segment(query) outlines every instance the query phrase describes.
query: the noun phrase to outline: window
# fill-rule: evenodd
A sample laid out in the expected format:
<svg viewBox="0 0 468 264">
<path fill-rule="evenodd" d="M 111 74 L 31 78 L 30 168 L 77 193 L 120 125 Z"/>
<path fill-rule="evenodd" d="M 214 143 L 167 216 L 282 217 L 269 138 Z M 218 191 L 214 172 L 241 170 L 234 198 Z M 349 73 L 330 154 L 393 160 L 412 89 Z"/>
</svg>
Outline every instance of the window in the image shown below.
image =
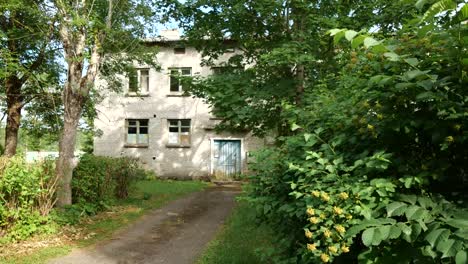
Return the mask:
<svg viewBox="0 0 468 264">
<path fill-rule="evenodd" d="M 181 82 L 180 77 L 187 76 L 191 76 L 191 71 L 193 70 L 189 67 L 186 67 L 182 68 L 171 68 L 170 71 L 170 92 L 181 92 L 183 91 L 183 87 Z"/>
<path fill-rule="evenodd" d="M 126 122 L 127 133 L 126 140 L 126 145 L 141 146 L 147 146 L 148 144 L 148 123 L 149 123 L 148 119 L 127 119 Z"/>
<path fill-rule="evenodd" d="M 149 92 L 149 69 L 144 68 L 146 69 L 135 69 L 130 71 L 129 74 L 129 90 L 128 88 L 129 93 L 140 93 L 145 94 Z"/>
<path fill-rule="evenodd" d="M 185 54 L 186 51 L 185 47 L 178 47 L 174 48 L 174 54 Z"/>
<path fill-rule="evenodd" d="M 168 145 L 185 146 L 189 146 L 190 144 L 190 130 L 191 120 L 189 119 L 171 119 L 173 120 L 168 120 L 169 137 L 168 141 Z"/>
</svg>

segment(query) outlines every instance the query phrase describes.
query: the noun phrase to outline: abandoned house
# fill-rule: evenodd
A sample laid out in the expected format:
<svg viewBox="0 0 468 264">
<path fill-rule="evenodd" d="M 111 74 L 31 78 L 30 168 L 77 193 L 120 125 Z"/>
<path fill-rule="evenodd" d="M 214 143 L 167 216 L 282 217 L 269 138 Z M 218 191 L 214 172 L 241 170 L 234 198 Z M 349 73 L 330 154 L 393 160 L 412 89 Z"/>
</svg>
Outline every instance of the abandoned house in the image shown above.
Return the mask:
<svg viewBox="0 0 468 264">
<path fill-rule="evenodd" d="M 166 178 L 207 178 L 223 180 L 232 179 L 235 175 L 247 172 L 247 159 L 249 151 L 257 149 L 263 145 L 263 139 L 257 138 L 249 134 L 215 133 L 214 128 L 218 120 L 211 113 L 209 105 L 205 104 L 202 99 L 183 95 L 184 88 L 177 76 L 198 75 L 207 76 L 217 69 L 201 65 L 202 56 L 194 47 L 183 46 L 177 30 L 164 30 L 160 37 L 150 43 L 159 46 L 159 51 L 154 57 L 162 69 L 158 70 L 144 65 L 138 65 L 134 79 L 126 77 L 123 93 L 107 91 L 103 101 L 97 105 L 98 116 L 95 121 L 95 126 L 102 134 L 94 139 L 94 151 L 96 155 L 138 157 L 146 168 L 154 170 L 158 176 Z M 237 51 L 231 50 L 218 60 L 225 61 Z"/>
</svg>

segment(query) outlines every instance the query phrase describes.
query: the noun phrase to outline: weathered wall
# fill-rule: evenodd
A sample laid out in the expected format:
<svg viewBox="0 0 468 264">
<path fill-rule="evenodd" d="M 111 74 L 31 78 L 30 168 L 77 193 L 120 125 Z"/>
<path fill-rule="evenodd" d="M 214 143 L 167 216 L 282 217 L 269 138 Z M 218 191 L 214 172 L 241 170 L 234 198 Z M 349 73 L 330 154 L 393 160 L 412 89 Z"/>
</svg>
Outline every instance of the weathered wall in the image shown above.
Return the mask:
<svg viewBox="0 0 468 264">
<path fill-rule="evenodd" d="M 168 177 L 189 177 L 193 178 L 210 176 L 211 168 L 211 139 L 216 138 L 243 138 L 243 153 L 259 148 L 264 140 L 247 135 L 217 134 L 211 129 L 215 124 L 208 105 L 204 104 L 202 99 L 182 96 L 170 92 L 170 85 L 169 68 L 178 67 L 192 67 L 192 75 L 198 74 L 205 76 L 212 73 L 210 67 L 200 67 L 201 55 L 194 48 L 186 48 L 186 54 L 174 54 L 171 47 L 162 48 L 155 58 L 162 65 L 162 69 L 159 73 L 154 69 L 150 69 L 149 78 L 149 94 L 145 97 L 129 97 L 119 94 L 107 92 L 104 100 L 97 106 L 98 116 L 95 122 L 96 128 L 102 131 L 102 135 L 94 140 L 95 155 L 120 156 L 131 156 L 138 157 L 149 168 L 154 169 L 159 176 Z M 149 144 L 147 148 L 133 148 L 125 147 L 125 138 L 126 134 L 125 119 L 149 119 Z M 167 119 L 191 119 L 191 146 L 187 148 L 175 148 L 166 146 L 168 138 L 168 128 Z M 244 169 L 247 169 L 246 163 L 244 158 Z"/>
</svg>

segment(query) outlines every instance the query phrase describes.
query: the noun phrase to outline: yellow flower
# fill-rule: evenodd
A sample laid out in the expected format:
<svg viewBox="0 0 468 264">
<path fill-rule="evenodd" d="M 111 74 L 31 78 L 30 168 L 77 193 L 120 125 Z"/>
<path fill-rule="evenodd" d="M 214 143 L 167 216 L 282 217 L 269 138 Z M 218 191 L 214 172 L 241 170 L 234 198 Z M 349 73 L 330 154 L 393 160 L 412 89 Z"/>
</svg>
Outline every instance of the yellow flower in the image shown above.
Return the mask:
<svg viewBox="0 0 468 264">
<path fill-rule="evenodd" d="M 316 217 L 312 217 L 308 220 L 313 224 L 317 224 L 319 221 L 320 220 Z"/>
<path fill-rule="evenodd" d="M 305 236 L 308 238 L 312 238 L 312 234 L 313 235 L 311 231 L 307 229 L 305 231 Z"/>
<path fill-rule="evenodd" d="M 349 198 L 348 194 L 345 192 L 341 192 L 339 195 L 340 198 L 344 200 L 345 200 Z"/>
<path fill-rule="evenodd" d="M 461 125 L 460 124 L 456 124 L 455 126 L 454 124 L 454 129 L 458 131 L 459 130 L 461 129 Z"/>
<path fill-rule="evenodd" d="M 322 194 L 321 192 L 321 197 L 323 201 L 328 202 L 330 199 L 330 197 L 327 193 L 323 192 Z"/>
<path fill-rule="evenodd" d="M 313 251 L 316 250 L 316 246 L 314 242 L 313 244 L 307 244 L 307 248 L 309 251 Z"/>
<path fill-rule="evenodd" d="M 337 249 L 335 246 L 332 246 L 328 247 L 329 251 L 333 253 L 337 253 L 338 250 Z"/>
<path fill-rule="evenodd" d="M 348 253 L 349 251 L 349 247 L 347 247 L 344 243 L 341 248 L 341 249 L 343 252 L 344 253 Z"/>
<path fill-rule="evenodd" d="M 345 233 L 346 230 L 345 229 L 342 225 L 336 225 L 335 228 L 336 231 L 341 234 Z"/>
<path fill-rule="evenodd" d="M 383 118 L 383 115 L 381 114 L 377 114 L 377 118 L 380 120 L 384 119 Z"/>
<path fill-rule="evenodd" d="M 308 214 L 306 215 L 313 216 L 315 213 L 314 209 L 309 207 L 309 209 L 308 207 L 306 212 Z"/>
<path fill-rule="evenodd" d="M 321 254 L 321 256 L 320 256 L 322 261 L 325 263 L 329 262 L 330 258 L 327 254 Z"/>
<path fill-rule="evenodd" d="M 320 192 L 318 191 L 312 191 L 312 195 L 315 197 L 319 197 L 320 196 Z"/>
<path fill-rule="evenodd" d="M 374 128 L 374 126 L 370 124 L 367 125 L 368 130 L 373 130 Z"/>
<path fill-rule="evenodd" d="M 320 213 L 320 218 L 325 219 L 326 217 L 326 216 L 323 212 L 321 215 Z"/>
<path fill-rule="evenodd" d="M 346 219 L 351 220 L 353 218 L 351 214 L 347 214 L 349 215 L 346 215 Z"/>
<path fill-rule="evenodd" d="M 332 233 L 327 229 L 326 228 L 323 234 L 326 238 L 329 238 L 330 237 Z"/>
<path fill-rule="evenodd" d="M 453 136 L 448 136 L 447 138 L 446 136 L 446 141 L 449 142 L 453 142 L 454 140 Z"/>
<path fill-rule="evenodd" d="M 338 215 L 341 215 L 343 212 L 344 211 L 340 208 L 335 206 L 333 208 L 334 213 Z"/>
</svg>

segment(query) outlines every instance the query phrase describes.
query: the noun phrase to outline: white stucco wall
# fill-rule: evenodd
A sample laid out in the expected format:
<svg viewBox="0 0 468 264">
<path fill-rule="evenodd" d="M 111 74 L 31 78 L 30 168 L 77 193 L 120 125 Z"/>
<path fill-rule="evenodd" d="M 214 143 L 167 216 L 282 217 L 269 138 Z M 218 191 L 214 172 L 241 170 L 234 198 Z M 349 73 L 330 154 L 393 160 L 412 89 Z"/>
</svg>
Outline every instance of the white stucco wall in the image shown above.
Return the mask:
<svg viewBox="0 0 468 264">
<path fill-rule="evenodd" d="M 170 92 L 170 85 L 169 68 L 186 67 L 192 67 L 192 75 L 199 74 L 203 76 L 211 74 L 210 67 L 200 67 L 201 56 L 194 48 L 186 47 L 186 54 L 174 54 L 173 47 L 162 47 L 155 57 L 163 69 L 159 72 L 150 67 L 149 76 L 149 94 L 145 97 L 128 97 L 123 93 L 119 94 L 106 91 L 105 99 L 97 106 L 98 115 L 95 124 L 96 128 L 102 131 L 102 136 L 94 138 L 94 150 L 96 155 L 116 156 L 137 156 L 148 169 L 153 169 L 161 177 L 187 177 L 194 178 L 210 176 L 211 168 L 211 139 L 216 138 L 241 138 L 243 143 L 243 157 L 248 152 L 257 149 L 263 145 L 263 140 L 250 135 L 240 134 L 235 135 L 228 133 L 217 134 L 211 129 L 215 124 L 208 105 L 204 103 L 202 99 L 189 97 L 177 96 Z M 125 125 L 125 119 L 149 119 L 149 145 L 145 148 L 125 147 L 126 130 Z M 175 148 L 166 146 L 168 139 L 168 119 L 191 119 L 191 145 L 187 148 Z M 244 172 L 248 169 L 244 158 L 243 165 Z M 228 54 L 222 60 L 233 54 Z"/>
</svg>

